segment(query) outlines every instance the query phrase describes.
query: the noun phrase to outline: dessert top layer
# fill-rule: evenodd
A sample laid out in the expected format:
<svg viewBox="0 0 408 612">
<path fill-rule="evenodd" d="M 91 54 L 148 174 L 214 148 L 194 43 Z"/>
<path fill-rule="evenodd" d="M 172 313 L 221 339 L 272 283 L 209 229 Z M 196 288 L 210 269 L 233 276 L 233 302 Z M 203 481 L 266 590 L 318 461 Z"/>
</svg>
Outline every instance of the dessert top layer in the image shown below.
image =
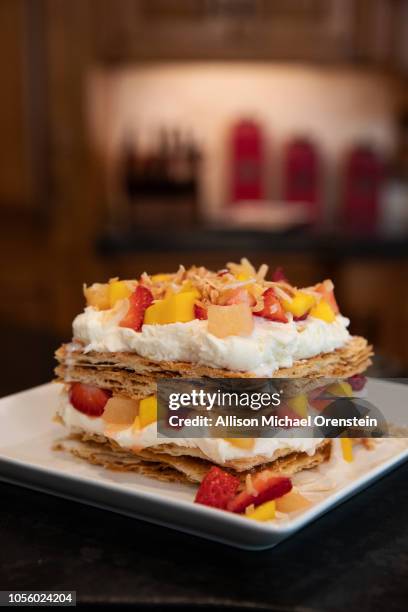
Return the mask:
<svg viewBox="0 0 408 612">
<path fill-rule="evenodd" d="M 291 284 L 279 268 L 268 276 L 268 267 L 264 264 L 257 270 L 244 258 L 239 264 L 229 263 L 226 268 L 216 272 L 194 266 L 187 270 L 182 266 L 173 274 L 142 275 L 138 280 L 111 279 L 108 283 L 83 287 L 88 307 L 74 321 L 74 340 L 79 340 L 87 351 L 133 351 L 152 360 L 186 361 L 234 370 L 253 372 L 260 376 L 270 376 L 278 367 L 290 367 L 294 361 L 311 357 L 323 352 L 329 352 L 344 345 L 349 338 L 347 328 L 348 320 L 341 316 L 335 299 L 333 283 L 327 280 L 310 287 L 299 289 Z"/>
</svg>

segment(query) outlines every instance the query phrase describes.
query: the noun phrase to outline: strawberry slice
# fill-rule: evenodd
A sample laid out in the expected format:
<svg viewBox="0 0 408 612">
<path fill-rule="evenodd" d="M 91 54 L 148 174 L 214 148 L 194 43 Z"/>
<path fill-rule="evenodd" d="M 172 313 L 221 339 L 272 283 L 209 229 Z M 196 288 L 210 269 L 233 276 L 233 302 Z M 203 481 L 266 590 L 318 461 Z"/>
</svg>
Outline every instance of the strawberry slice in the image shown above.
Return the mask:
<svg viewBox="0 0 408 612">
<path fill-rule="evenodd" d="M 282 267 L 277 267 L 274 271 L 272 275 L 272 281 L 275 282 L 284 282 L 288 283 L 288 279 L 286 277 Z"/>
<path fill-rule="evenodd" d="M 239 479 L 222 470 L 218 466 L 213 466 L 206 475 L 202 481 L 196 495 L 195 502 L 198 503 L 209 506 L 222 509 L 226 509 L 228 502 L 233 499 L 240 483 Z"/>
<path fill-rule="evenodd" d="M 276 296 L 273 288 L 271 287 L 263 293 L 264 306 L 262 310 L 252 314 L 263 317 L 269 320 L 278 322 L 287 323 L 288 321 L 283 308 L 279 300 Z"/>
<path fill-rule="evenodd" d="M 135 331 L 140 331 L 143 324 L 145 310 L 153 303 L 153 296 L 150 290 L 146 287 L 142 285 L 138 285 L 133 293 L 129 298 L 129 308 L 127 313 L 124 318 L 120 321 L 119 326 L 133 329 Z"/>
<path fill-rule="evenodd" d="M 251 482 L 246 488 L 227 503 L 227 509 L 232 512 L 237 513 L 243 513 L 249 505 L 259 506 L 265 502 L 279 498 L 292 490 L 292 484 L 290 479 L 282 476 L 278 476 L 269 470 L 264 470 L 251 477 Z"/>
<path fill-rule="evenodd" d="M 103 414 L 106 403 L 112 395 L 110 391 L 91 385 L 76 382 L 71 385 L 69 393 L 69 398 L 71 403 L 78 411 L 91 417 L 99 417 Z"/>
<path fill-rule="evenodd" d="M 206 309 L 202 306 L 198 304 L 194 304 L 194 315 L 196 319 L 203 320 L 207 320 L 208 318 L 208 314 Z"/>
<path fill-rule="evenodd" d="M 353 391 L 359 391 L 363 389 L 367 381 L 366 377 L 360 374 L 357 374 L 347 379 Z"/>
</svg>

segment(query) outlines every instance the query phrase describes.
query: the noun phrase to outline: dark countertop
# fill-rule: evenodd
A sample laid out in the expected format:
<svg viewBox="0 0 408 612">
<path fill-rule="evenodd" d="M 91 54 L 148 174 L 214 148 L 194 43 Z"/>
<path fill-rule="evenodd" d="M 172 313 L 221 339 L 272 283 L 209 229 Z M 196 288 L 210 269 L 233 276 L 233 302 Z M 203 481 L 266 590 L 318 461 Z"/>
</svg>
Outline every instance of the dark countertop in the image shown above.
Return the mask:
<svg viewBox="0 0 408 612">
<path fill-rule="evenodd" d="M 184 609 L 237 610 L 243 609 L 272 610 L 372 611 L 386 609 L 390 612 L 406 610 L 408 597 L 408 529 L 406 521 L 408 506 L 408 463 L 275 548 L 259 552 L 245 552 L 80 504 L 6 484 L 0 484 L 0 581 L 1 589 L 76 589 L 80 604 L 127 604 L 138 610 Z M 0 388 L 2 395 L 48 380 L 52 367 L 52 353 L 59 339 L 20 330 L 20 340 L 24 339 L 26 350 L 30 358 L 22 369 L 18 353 L 9 353 L 2 367 L 3 376 Z M 4 340 L 16 338 L 16 330 L 9 329 L 2 334 Z"/>
<path fill-rule="evenodd" d="M 342 259 L 346 257 L 365 257 L 408 258 L 408 235 L 395 236 L 377 235 L 347 235 L 343 232 L 319 234 L 306 229 L 300 229 L 279 233 L 270 231 L 227 229 L 203 226 L 187 228 L 179 227 L 131 230 L 124 232 L 108 232 L 99 239 L 97 247 L 100 254 L 108 256 L 134 252 L 149 251 L 158 252 L 207 251 L 231 251 L 235 250 L 246 253 L 260 251 L 275 253 L 307 253 L 327 258 Z"/>
</svg>

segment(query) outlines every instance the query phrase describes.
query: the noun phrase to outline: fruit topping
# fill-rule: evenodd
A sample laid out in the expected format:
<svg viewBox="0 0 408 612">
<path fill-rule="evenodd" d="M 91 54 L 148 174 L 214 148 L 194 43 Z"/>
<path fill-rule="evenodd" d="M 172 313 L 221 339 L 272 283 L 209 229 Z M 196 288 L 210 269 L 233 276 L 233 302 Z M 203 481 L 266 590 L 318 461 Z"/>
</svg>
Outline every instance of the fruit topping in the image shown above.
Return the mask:
<svg viewBox="0 0 408 612">
<path fill-rule="evenodd" d="M 109 399 L 105 407 L 102 418 L 107 423 L 117 425 L 126 425 L 130 426 L 133 423 L 138 411 L 138 401 L 136 400 L 119 396 L 114 396 Z"/>
<path fill-rule="evenodd" d="M 108 290 L 110 289 L 108 284 L 95 283 L 88 287 L 84 286 L 83 290 L 88 306 L 91 306 L 100 310 L 105 310 L 110 308 L 110 303 Z"/>
<path fill-rule="evenodd" d="M 352 397 L 353 393 L 353 389 L 349 382 L 340 380 L 335 383 L 330 384 L 326 389 L 327 392 L 337 397 Z"/>
<path fill-rule="evenodd" d="M 325 299 L 321 299 L 310 311 L 310 316 L 320 319 L 328 323 L 332 323 L 336 317 L 334 311 L 330 305 Z"/>
<path fill-rule="evenodd" d="M 287 323 L 288 321 L 281 303 L 276 296 L 273 288 L 271 287 L 266 290 L 263 294 L 263 303 L 264 305 L 261 311 L 254 312 L 255 315 L 263 317 L 269 320 L 283 323 Z"/>
<path fill-rule="evenodd" d="M 310 310 L 316 303 L 316 298 L 311 294 L 301 291 L 296 291 L 294 295 L 291 300 L 284 300 L 282 301 L 285 311 L 292 313 L 294 317 L 300 318 L 307 314 Z"/>
<path fill-rule="evenodd" d="M 273 520 L 275 518 L 276 510 L 276 502 L 272 500 L 264 503 L 260 505 L 256 508 L 250 510 L 245 513 L 246 517 L 259 521 L 264 522 L 269 520 Z"/>
<path fill-rule="evenodd" d="M 292 490 L 292 484 L 290 479 L 282 476 L 278 476 L 269 470 L 264 470 L 252 476 L 250 475 L 247 481 L 245 489 L 228 502 L 227 509 L 233 512 L 240 513 L 244 512 L 247 507 L 253 504 L 256 508 L 265 502 L 279 498 Z"/>
<path fill-rule="evenodd" d="M 132 294 L 129 298 L 129 308 L 125 317 L 120 321 L 119 325 L 122 327 L 130 328 L 135 331 L 139 331 L 143 324 L 146 310 L 153 301 L 153 296 L 150 290 L 142 285 L 138 285 Z"/>
<path fill-rule="evenodd" d="M 256 302 L 254 296 L 250 294 L 246 288 L 240 287 L 236 287 L 238 288 L 228 290 L 223 293 L 219 302 L 220 305 L 246 304 L 250 306 L 254 306 Z"/>
<path fill-rule="evenodd" d="M 235 495 L 240 483 L 239 479 L 222 470 L 218 466 L 213 466 L 207 473 L 202 481 L 195 498 L 195 502 L 198 503 L 209 506 L 222 509 L 226 509 L 229 501 L 234 498 Z"/>
<path fill-rule="evenodd" d="M 110 391 L 91 385 L 76 382 L 71 385 L 69 393 L 69 398 L 71 403 L 78 411 L 91 417 L 100 417 L 103 413 L 106 405 L 112 394 Z"/>
<path fill-rule="evenodd" d="M 361 391 L 364 387 L 367 381 L 366 377 L 360 374 L 356 374 L 348 379 L 348 383 L 352 386 L 353 391 Z"/>
<path fill-rule="evenodd" d="M 319 283 L 313 288 L 321 294 L 324 299 L 328 302 L 332 309 L 335 314 L 339 314 L 339 310 L 334 294 L 334 286 L 331 280 L 327 279 L 321 283 Z"/>
<path fill-rule="evenodd" d="M 157 395 L 152 395 L 147 397 L 140 400 L 139 407 L 139 423 L 141 428 L 145 427 L 152 423 L 157 421 Z"/>
<path fill-rule="evenodd" d="M 307 499 L 300 493 L 292 489 L 290 492 L 276 500 L 276 508 L 279 512 L 288 513 L 303 510 L 311 506 L 311 502 Z"/>
<path fill-rule="evenodd" d="M 225 440 L 235 447 L 247 450 L 252 450 L 255 444 L 255 442 L 254 438 L 224 438 Z"/>
<path fill-rule="evenodd" d="M 203 306 L 199 304 L 195 304 L 194 307 L 194 318 L 201 320 L 207 320 L 208 316 L 207 311 L 207 309 Z"/>
<path fill-rule="evenodd" d="M 110 309 L 114 307 L 117 301 L 129 298 L 133 291 L 132 289 L 126 281 L 113 280 L 109 283 L 108 288 L 108 292 Z"/>
<path fill-rule="evenodd" d="M 277 267 L 274 271 L 272 275 L 272 281 L 275 282 L 283 282 L 288 283 L 288 281 L 285 275 L 282 267 Z"/>
<path fill-rule="evenodd" d="M 189 322 L 195 318 L 194 309 L 195 302 L 199 296 L 198 290 L 182 291 L 171 295 L 162 300 L 158 300 L 146 309 L 144 323 L 152 325 L 157 324 L 167 324 L 179 322 Z"/>
<path fill-rule="evenodd" d="M 251 310 L 249 306 L 243 303 L 226 306 L 210 305 L 208 309 L 208 332 L 219 338 L 224 338 L 233 335 L 249 335 L 253 330 L 254 324 Z"/>
<path fill-rule="evenodd" d="M 348 438 L 341 438 L 341 446 L 343 457 L 343 459 L 347 462 L 352 462 L 353 460 L 353 450 L 352 439 Z"/>
</svg>

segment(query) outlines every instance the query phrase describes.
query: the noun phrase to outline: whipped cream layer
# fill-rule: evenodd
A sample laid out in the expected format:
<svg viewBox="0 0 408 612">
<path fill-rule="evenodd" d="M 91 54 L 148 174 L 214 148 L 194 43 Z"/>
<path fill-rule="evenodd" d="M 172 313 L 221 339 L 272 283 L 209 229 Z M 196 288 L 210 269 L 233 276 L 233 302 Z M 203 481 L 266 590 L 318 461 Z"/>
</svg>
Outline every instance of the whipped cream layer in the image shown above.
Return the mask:
<svg viewBox="0 0 408 612">
<path fill-rule="evenodd" d="M 157 424 L 153 423 L 141 430 L 135 430 L 132 426 L 118 430 L 109 426 L 102 417 L 90 417 L 76 410 L 69 401 L 69 397 L 66 391 L 62 391 L 58 409 L 58 413 L 67 427 L 74 432 L 84 432 L 103 435 L 115 441 L 123 448 L 138 450 L 163 444 L 171 443 L 183 447 L 200 449 L 212 462 L 222 464 L 229 460 L 251 457 L 261 454 L 267 458 L 272 458 L 277 450 L 288 449 L 294 452 L 305 452 L 309 455 L 313 455 L 317 446 L 322 442 L 324 438 L 257 438 L 251 450 L 239 448 L 220 438 L 168 438 L 157 435 Z"/>
<path fill-rule="evenodd" d="M 208 332 L 207 321 L 195 320 L 185 323 L 175 323 L 164 325 L 143 325 L 141 332 L 119 326 L 119 322 L 127 311 L 127 305 L 125 301 L 120 307 L 112 310 L 100 311 L 92 307 L 87 307 L 73 322 L 73 338 L 85 344 L 85 351 L 111 352 L 130 351 L 154 361 L 184 361 L 212 367 L 253 373 L 261 377 L 269 377 L 279 368 L 292 366 L 294 362 L 332 351 L 345 345 L 350 337 L 348 330 L 349 320 L 339 314 L 331 324 L 309 316 L 306 321 L 282 323 L 272 322 L 260 317 L 254 317 L 254 330 L 249 336 L 231 336 L 221 339 Z"/>
</svg>

